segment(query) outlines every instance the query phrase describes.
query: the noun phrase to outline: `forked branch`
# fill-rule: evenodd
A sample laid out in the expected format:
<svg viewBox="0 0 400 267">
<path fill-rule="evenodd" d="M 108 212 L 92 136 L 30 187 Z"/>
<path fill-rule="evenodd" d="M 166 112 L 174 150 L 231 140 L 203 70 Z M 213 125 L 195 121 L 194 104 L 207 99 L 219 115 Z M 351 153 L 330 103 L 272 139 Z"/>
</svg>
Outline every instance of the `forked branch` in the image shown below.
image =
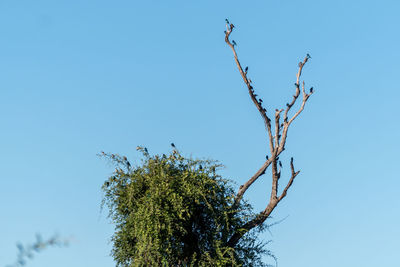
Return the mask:
<svg viewBox="0 0 400 267">
<path fill-rule="evenodd" d="M 295 92 L 290 103 L 286 103 L 286 109 L 276 109 L 274 116 L 275 122 L 273 131 L 270 119 L 267 114 L 267 109 L 263 107 L 263 99 L 257 99 L 257 95 L 253 87 L 252 82 L 248 77 L 248 66 L 243 69 L 238 57 L 236 49 L 237 45 L 236 41 L 230 39 L 231 34 L 236 27 L 226 19 L 225 41 L 233 51 L 234 58 L 240 74 L 248 90 L 250 97 L 263 119 L 267 133 L 267 136 L 270 149 L 270 157 L 267 156 L 264 163 L 251 178 L 241 185 L 235 198 L 234 207 L 237 207 L 249 187 L 260 177 L 265 173 L 268 167 L 272 164 L 272 182 L 270 199 L 267 207 L 254 218 L 246 223 L 231 236 L 228 242 L 229 246 L 234 247 L 244 234 L 253 228 L 261 224 L 267 219 L 278 204 L 287 194 L 288 190 L 292 185 L 295 178 L 301 171 L 295 171 L 292 158 L 290 162 L 291 170 L 291 176 L 287 184 L 280 195 L 278 191 L 278 184 L 281 174 L 282 163 L 279 160 L 279 156 L 285 149 L 286 140 L 289 127 L 292 123 L 304 109 L 306 103 L 313 92 L 313 88 L 311 86 L 309 93 L 306 93 L 304 80 L 300 85 L 301 74 L 305 65 L 311 57 L 308 53 L 303 61 L 299 62 L 298 71 L 296 75 Z M 289 120 L 288 116 L 289 112 L 295 104 L 299 97 L 302 91 L 302 102 L 299 108 Z M 283 122 L 280 121 L 283 112 Z"/>
</svg>

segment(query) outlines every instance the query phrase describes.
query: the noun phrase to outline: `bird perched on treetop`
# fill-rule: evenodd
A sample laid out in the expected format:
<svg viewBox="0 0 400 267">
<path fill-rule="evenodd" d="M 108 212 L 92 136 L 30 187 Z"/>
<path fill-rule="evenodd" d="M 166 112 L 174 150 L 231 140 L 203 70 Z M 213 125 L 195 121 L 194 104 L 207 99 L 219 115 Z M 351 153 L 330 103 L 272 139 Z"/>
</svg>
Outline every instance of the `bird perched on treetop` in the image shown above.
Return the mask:
<svg viewBox="0 0 400 267">
<path fill-rule="evenodd" d="M 232 39 L 232 44 L 235 46 L 237 46 L 236 42 L 233 40 Z"/>
<path fill-rule="evenodd" d="M 171 145 L 173 148 L 177 148 L 176 147 L 174 143 L 171 143 Z"/>
</svg>

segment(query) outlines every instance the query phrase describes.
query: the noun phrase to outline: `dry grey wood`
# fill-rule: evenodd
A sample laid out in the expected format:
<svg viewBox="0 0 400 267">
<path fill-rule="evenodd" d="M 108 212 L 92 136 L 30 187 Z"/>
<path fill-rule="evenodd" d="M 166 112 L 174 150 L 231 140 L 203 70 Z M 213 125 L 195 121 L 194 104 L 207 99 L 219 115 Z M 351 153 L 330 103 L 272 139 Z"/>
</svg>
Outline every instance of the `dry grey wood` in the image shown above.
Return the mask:
<svg viewBox="0 0 400 267">
<path fill-rule="evenodd" d="M 267 109 L 263 106 L 263 102 L 260 98 L 258 101 L 251 80 L 247 77 L 248 67 L 243 70 L 235 48 L 237 44 L 234 40 L 230 41 L 230 36 L 235 26 L 227 21 L 225 35 L 225 41 L 233 51 L 234 58 L 240 74 L 248 90 L 251 99 L 262 117 L 267 132 L 267 136 L 271 155 L 250 179 L 241 185 L 235 197 L 234 208 L 238 205 L 249 187 L 260 177 L 264 174 L 269 166 L 272 165 L 272 178 L 271 193 L 269 202 L 264 210 L 258 213 L 256 217 L 246 223 L 231 236 L 228 242 L 229 246 L 234 247 L 243 235 L 253 228 L 263 223 L 267 219 L 278 204 L 287 194 L 288 190 L 292 185 L 295 178 L 301 171 L 295 171 L 292 157 L 290 162 L 291 172 L 291 177 L 283 190 L 279 195 L 278 184 L 281 174 L 279 158 L 279 155 L 284 151 L 289 127 L 292 123 L 304 109 L 306 102 L 314 91 L 311 87 L 309 93 L 306 93 L 304 80 L 300 86 L 300 80 L 303 68 L 311 57 L 307 54 L 303 61 L 299 62 L 299 68 L 297 73 L 295 86 L 296 90 L 291 102 L 286 104 L 286 109 L 276 109 L 274 114 L 275 124 L 274 135 L 271 124 L 271 120 L 267 114 Z M 302 91 L 302 102 L 299 108 L 291 118 L 288 118 L 288 113 L 295 104 L 300 95 L 300 91 Z M 283 113 L 283 122 L 280 121 L 282 111 Z"/>
</svg>

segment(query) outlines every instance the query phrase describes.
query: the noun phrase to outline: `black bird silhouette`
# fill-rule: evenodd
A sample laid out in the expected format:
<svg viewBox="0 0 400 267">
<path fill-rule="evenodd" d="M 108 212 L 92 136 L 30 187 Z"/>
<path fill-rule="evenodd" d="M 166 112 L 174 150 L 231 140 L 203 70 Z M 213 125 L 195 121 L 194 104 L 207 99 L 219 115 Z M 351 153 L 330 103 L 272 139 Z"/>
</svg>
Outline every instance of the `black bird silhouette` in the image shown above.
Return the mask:
<svg viewBox="0 0 400 267">
<path fill-rule="evenodd" d="M 306 55 L 309 60 L 311 58 L 310 54 L 306 53 L 308 54 Z"/>
<path fill-rule="evenodd" d="M 289 107 L 289 103 L 286 103 L 286 106 Z"/>
<path fill-rule="evenodd" d="M 126 164 L 128 168 L 128 170 L 131 166 L 130 162 L 128 161 L 127 160 Z"/>
<path fill-rule="evenodd" d="M 310 88 L 310 93 L 313 93 L 313 87 Z"/>
<path fill-rule="evenodd" d="M 232 43 L 235 47 L 237 45 L 235 41 L 233 40 L 232 39 Z"/>
<path fill-rule="evenodd" d="M 173 148 L 177 148 L 176 147 L 174 143 L 171 143 L 171 145 Z"/>
<path fill-rule="evenodd" d="M 259 101 L 261 103 L 264 101 L 260 98 Z"/>
<path fill-rule="evenodd" d="M 266 160 L 270 159 L 269 158 L 267 154 L 266 156 Z"/>
<path fill-rule="evenodd" d="M 248 72 L 248 66 L 245 67 L 245 72 Z"/>
<path fill-rule="evenodd" d="M 200 165 L 199 168 L 201 171 L 203 169 L 202 165 Z"/>
<path fill-rule="evenodd" d="M 282 164 L 280 160 L 279 163 L 279 165 L 282 169 Z"/>
<path fill-rule="evenodd" d="M 144 149 L 145 153 L 148 153 L 148 149 L 145 147 Z"/>
<path fill-rule="evenodd" d="M 225 19 L 226 23 L 229 24 L 230 24 L 228 19 Z"/>
</svg>

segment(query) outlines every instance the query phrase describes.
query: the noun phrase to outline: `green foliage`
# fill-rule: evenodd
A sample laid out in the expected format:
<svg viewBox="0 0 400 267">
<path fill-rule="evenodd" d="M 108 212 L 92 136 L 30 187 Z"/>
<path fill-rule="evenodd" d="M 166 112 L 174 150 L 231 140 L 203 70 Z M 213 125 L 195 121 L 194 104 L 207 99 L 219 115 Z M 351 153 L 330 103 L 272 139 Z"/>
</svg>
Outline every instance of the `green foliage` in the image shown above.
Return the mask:
<svg viewBox="0 0 400 267">
<path fill-rule="evenodd" d="M 257 242 L 255 230 L 245 235 L 235 248 L 227 247 L 226 243 L 231 235 L 253 216 L 250 206 L 244 202 L 236 209 L 232 208 L 234 192 L 228 181 L 217 174 L 217 170 L 223 166 L 214 161 L 185 158 L 175 149 L 170 155 L 150 156 L 146 148 L 138 148 L 143 154 L 143 159 L 140 166 L 132 167 L 127 158 L 112 154 L 103 154 L 116 164 L 115 173 L 103 184 L 104 196 L 103 203 L 109 207 L 109 215 L 116 226 L 116 231 L 112 239 L 113 243 L 112 255 L 116 261 L 118 266 L 265 266 L 260 259 L 261 255 L 270 253 L 263 248 L 265 244 Z"/>
</svg>

